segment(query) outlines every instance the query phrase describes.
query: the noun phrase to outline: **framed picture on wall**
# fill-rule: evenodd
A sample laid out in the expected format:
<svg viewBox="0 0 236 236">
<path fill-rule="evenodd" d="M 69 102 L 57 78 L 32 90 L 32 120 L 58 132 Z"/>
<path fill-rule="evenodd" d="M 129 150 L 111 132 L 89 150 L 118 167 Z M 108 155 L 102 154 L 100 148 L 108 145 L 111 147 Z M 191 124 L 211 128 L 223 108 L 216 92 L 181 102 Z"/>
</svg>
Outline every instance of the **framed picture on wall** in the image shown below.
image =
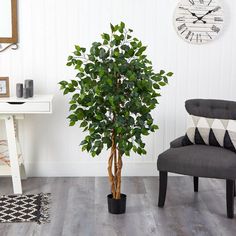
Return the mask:
<svg viewBox="0 0 236 236">
<path fill-rule="evenodd" d="M 7 77 L 0 77 L 0 97 L 9 97 L 9 78 Z"/>
</svg>

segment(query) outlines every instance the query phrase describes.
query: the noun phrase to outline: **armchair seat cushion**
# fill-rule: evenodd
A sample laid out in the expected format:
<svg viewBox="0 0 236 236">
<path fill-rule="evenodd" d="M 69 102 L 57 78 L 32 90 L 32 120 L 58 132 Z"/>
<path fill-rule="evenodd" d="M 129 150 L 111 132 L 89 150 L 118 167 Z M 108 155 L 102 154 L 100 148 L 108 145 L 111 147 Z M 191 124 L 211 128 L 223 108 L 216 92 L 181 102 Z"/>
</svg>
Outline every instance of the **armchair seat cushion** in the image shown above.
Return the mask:
<svg viewBox="0 0 236 236">
<path fill-rule="evenodd" d="M 236 154 L 229 150 L 220 147 L 200 145 L 191 145 L 175 148 L 171 148 L 159 155 L 157 163 L 157 167 L 159 171 L 164 171 L 193 176 L 214 178 L 225 179 L 236 179 Z"/>
</svg>

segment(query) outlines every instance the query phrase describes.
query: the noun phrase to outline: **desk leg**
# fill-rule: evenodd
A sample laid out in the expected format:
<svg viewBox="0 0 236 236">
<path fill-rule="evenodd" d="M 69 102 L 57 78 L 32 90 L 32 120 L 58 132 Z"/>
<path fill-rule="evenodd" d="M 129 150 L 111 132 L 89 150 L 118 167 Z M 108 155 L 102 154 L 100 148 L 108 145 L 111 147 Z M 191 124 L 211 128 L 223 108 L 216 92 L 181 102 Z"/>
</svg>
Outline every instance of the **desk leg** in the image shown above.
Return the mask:
<svg viewBox="0 0 236 236">
<path fill-rule="evenodd" d="M 10 115 L 5 118 L 6 131 L 8 144 L 9 154 L 11 169 L 12 180 L 13 184 L 13 188 L 14 194 L 22 194 L 22 189 L 20 173 L 18 158 L 17 149 L 16 139 L 14 125 L 14 119 L 12 115 Z"/>
<path fill-rule="evenodd" d="M 20 160 L 21 165 L 20 166 L 20 172 L 21 180 L 26 180 L 27 178 L 24 165 L 24 161 L 22 155 L 21 147 L 20 145 L 18 131 L 17 121 L 18 120 L 14 119 L 14 125 L 15 131 L 16 141 L 17 151 L 18 157 L 18 161 Z"/>
<path fill-rule="evenodd" d="M 16 142 L 17 150 L 18 158 L 18 162 L 20 159 L 20 172 L 21 180 L 26 180 L 27 178 L 25 169 L 24 162 L 22 155 L 21 147 L 19 141 L 18 135 L 16 135 Z"/>
</svg>

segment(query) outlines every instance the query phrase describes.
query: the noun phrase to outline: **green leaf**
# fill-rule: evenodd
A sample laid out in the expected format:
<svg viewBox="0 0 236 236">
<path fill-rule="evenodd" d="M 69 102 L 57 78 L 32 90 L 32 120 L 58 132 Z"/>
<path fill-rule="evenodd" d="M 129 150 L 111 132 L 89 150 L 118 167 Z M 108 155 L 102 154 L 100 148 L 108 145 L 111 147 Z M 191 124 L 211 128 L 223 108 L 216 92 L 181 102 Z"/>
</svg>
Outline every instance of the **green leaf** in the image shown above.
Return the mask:
<svg viewBox="0 0 236 236">
<path fill-rule="evenodd" d="M 105 70 L 103 68 L 99 68 L 99 77 L 101 77 L 105 74 Z"/>
<path fill-rule="evenodd" d="M 104 48 L 100 48 L 99 55 L 100 59 L 104 59 L 106 55 L 106 52 Z"/>
<path fill-rule="evenodd" d="M 170 77 L 173 76 L 173 72 L 168 72 L 167 75 L 168 76 Z"/>
<path fill-rule="evenodd" d="M 84 116 L 84 113 L 82 109 L 80 108 L 76 110 L 76 112 L 78 120 L 83 120 Z"/>
<path fill-rule="evenodd" d="M 108 79 L 107 82 L 109 85 L 110 86 L 114 85 L 113 84 L 111 79 Z"/>
<path fill-rule="evenodd" d="M 81 48 L 81 50 L 84 54 L 86 52 L 86 48 Z"/>
<path fill-rule="evenodd" d="M 161 86 L 165 86 L 166 84 L 167 83 L 160 81 L 162 82 L 159 82 L 160 87 Z"/>
<path fill-rule="evenodd" d="M 78 120 L 76 115 L 74 114 L 69 115 L 67 118 L 71 120 L 70 121 L 76 122 Z"/>
<path fill-rule="evenodd" d="M 88 123 L 87 121 L 83 121 L 80 125 L 80 127 L 85 127 L 89 124 Z"/>
<path fill-rule="evenodd" d="M 163 71 L 162 69 L 160 72 L 160 75 L 164 75 L 165 73 L 164 69 Z"/>
<path fill-rule="evenodd" d="M 81 49 L 79 45 L 75 45 L 75 49 L 78 51 L 80 51 L 80 49 Z"/>
<path fill-rule="evenodd" d="M 94 117 L 98 120 L 101 121 L 103 119 L 101 114 L 98 114 Z"/>
<path fill-rule="evenodd" d="M 142 148 L 138 147 L 137 152 L 140 156 L 142 153 Z"/>
<path fill-rule="evenodd" d="M 168 78 L 165 76 L 163 76 L 163 80 L 167 85 L 168 83 Z"/>
<path fill-rule="evenodd" d="M 65 86 L 69 83 L 66 81 L 60 81 L 59 84 L 63 86 Z"/>
<path fill-rule="evenodd" d="M 146 150 L 143 149 L 142 152 L 142 154 L 146 155 L 147 154 Z"/>
<path fill-rule="evenodd" d="M 145 51 L 147 47 L 146 46 L 142 46 L 144 47 L 141 47 L 135 55 L 137 56 L 141 56 L 144 51 Z"/>
<path fill-rule="evenodd" d="M 75 80 L 70 81 L 72 82 L 73 86 L 77 87 L 78 86 L 78 82 Z"/>
<path fill-rule="evenodd" d="M 105 33 L 103 33 L 102 36 L 103 39 L 109 41 L 110 41 L 110 35 Z"/>
<path fill-rule="evenodd" d="M 67 88 L 66 88 L 63 93 L 65 95 L 69 93 L 69 89 Z"/>
<path fill-rule="evenodd" d="M 154 86 L 153 87 L 156 89 L 160 89 L 160 86 L 156 83 L 152 85 Z"/>
<path fill-rule="evenodd" d="M 82 61 L 81 60 L 77 60 L 76 66 L 75 69 L 80 69 L 81 65 L 82 65 Z"/>
<path fill-rule="evenodd" d="M 70 111 L 73 110 L 74 110 L 78 107 L 77 106 L 76 104 L 72 104 L 70 107 Z"/>
<path fill-rule="evenodd" d="M 101 148 L 97 148 L 96 153 L 96 155 L 99 155 L 100 154 L 102 149 Z"/>
<path fill-rule="evenodd" d="M 103 43 L 104 45 L 108 45 L 110 43 L 106 40 L 104 40 Z"/>
<path fill-rule="evenodd" d="M 81 141 L 80 145 L 84 145 L 88 143 L 88 141 L 84 140 L 82 141 Z"/>
<path fill-rule="evenodd" d="M 160 128 L 156 125 L 152 125 L 152 127 L 151 127 L 153 131 L 158 129 Z"/>
<path fill-rule="evenodd" d="M 147 129 L 146 128 L 142 128 L 141 131 L 143 135 L 148 135 L 149 134 Z"/>
<path fill-rule="evenodd" d="M 79 51 L 75 51 L 73 52 L 75 56 L 81 56 L 81 52 Z"/>
<path fill-rule="evenodd" d="M 110 27 L 112 32 L 116 31 L 115 30 L 114 26 L 110 23 Z"/>
<path fill-rule="evenodd" d="M 69 127 L 70 126 L 74 126 L 75 125 L 75 121 L 70 121 Z"/>
</svg>

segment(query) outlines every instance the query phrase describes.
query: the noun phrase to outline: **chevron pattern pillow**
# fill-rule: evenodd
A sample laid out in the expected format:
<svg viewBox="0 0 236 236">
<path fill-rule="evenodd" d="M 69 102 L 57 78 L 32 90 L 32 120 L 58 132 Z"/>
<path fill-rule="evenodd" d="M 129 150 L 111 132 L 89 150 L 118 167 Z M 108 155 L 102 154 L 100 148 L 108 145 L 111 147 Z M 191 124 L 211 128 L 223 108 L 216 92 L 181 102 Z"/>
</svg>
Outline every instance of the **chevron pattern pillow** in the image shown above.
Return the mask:
<svg viewBox="0 0 236 236">
<path fill-rule="evenodd" d="M 236 120 L 220 119 L 215 119 L 190 115 L 189 115 L 188 119 L 187 130 L 186 134 L 182 142 L 183 145 L 199 144 L 204 145 L 209 145 L 223 147 L 232 151 L 236 153 Z"/>
</svg>

